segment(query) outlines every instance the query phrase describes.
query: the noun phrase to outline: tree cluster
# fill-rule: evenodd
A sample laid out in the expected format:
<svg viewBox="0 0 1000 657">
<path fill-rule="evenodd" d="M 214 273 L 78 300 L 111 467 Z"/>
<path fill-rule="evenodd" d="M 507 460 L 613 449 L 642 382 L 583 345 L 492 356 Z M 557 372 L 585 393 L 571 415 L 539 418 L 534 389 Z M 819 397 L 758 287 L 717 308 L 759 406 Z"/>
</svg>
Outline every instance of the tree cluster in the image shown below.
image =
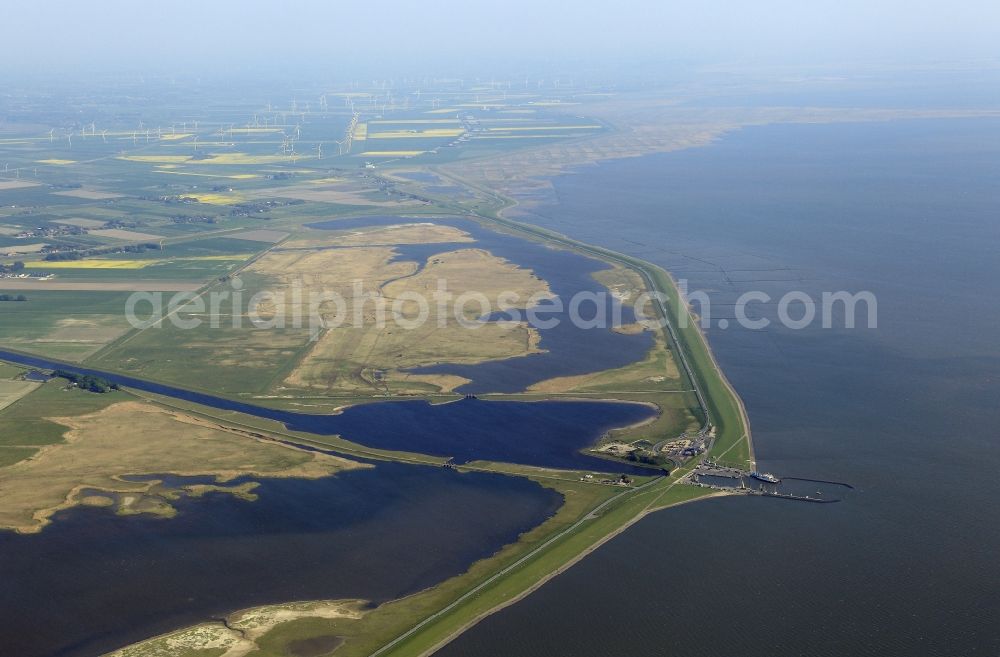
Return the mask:
<svg viewBox="0 0 1000 657">
<path fill-rule="evenodd" d="M 96 393 L 105 393 L 119 389 L 118 384 L 99 377 L 62 370 L 54 370 L 53 376 L 66 379 L 81 389 Z"/>
</svg>

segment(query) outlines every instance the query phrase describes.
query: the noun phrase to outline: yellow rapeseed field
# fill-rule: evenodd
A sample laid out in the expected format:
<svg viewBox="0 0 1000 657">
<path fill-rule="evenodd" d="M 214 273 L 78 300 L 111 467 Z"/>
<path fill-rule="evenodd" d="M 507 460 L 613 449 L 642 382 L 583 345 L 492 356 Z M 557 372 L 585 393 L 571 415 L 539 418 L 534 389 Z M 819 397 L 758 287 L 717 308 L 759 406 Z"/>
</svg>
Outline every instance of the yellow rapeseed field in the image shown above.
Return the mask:
<svg viewBox="0 0 1000 657">
<path fill-rule="evenodd" d="M 403 119 L 399 120 L 376 120 L 368 121 L 369 125 L 384 124 L 451 124 L 460 123 L 460 119 Z"/>
<path fill-rule="evenodd" d="M 140 162 L 158 164 L 180 163 L 188 161 L 190 157 L 186 155 L 119 155 L 117 159 L 136 162 Z"/>
<path fill-rule="evenodd" d="M 238 152 L 231 153 L 213 154 L 209 158 L 196 161 L 197 164 L 203 164 L 218 165 L 222 164 L 235 165 L 270 164 L 290 162 L 296 159 L 307 159 L 308 156 L 274 155 L 252 155 L 248 153 Z"/>
<path fill-rule="evenodd" d="M 188 198 L 195 198 L 201 203 L 217 205 L 226 205 L 239 203 L 247 199 L 245 196 L 237 193 L 202 193 L 200 194 L 184 194 Z"/>
<path fill-rule="evenodd" d="M 141 269 L 160 261 L 152 260 L 104 260 L 94 259 L 92 260 L 60 261 L 30 261 L 25 263 L 26 268 L 47 269 Z"/>
<path fill-rule="evenodd" d="M 181 258 L 165 259 L 90 259 L 71 261 L 33 261 L 25 262 L 25 268 L 50 270 L 55 269 L 124 269 L 131 270 L 142 269 L 155 265 L 176 262 L 205 261 L 242 261 L 250 258 L 254 254 L 232 254 L 228 255 L 198 256 Z"/>
<path fill-rule="evenodd" d="M 522 126 L 492 127 L 487 129 L 490 131 L 530 131 L 553 130 L 568 130 L 591 129 L 601 129 L 602 125 L 565 125 L 561 126 L 541 125 L 539 126 Z"/>
<path fill-rule="evenodd" d="M 526 134 L 520 133 L 518 134 L 496 134 L 480 135 L 476 137 L 477 140 L 492 139 L 534 139 L 565 138 L 572 137 L 572 134 L 564 133 L 540 134 Z"/>
<path fill-rule="evenodd" d="M 465 132 L 463 128 L 438 128 L 418 131 L 398 130 L 393 130 L 367 134 L 369 139 L 386 139 L 409 138 L 431 138 L 454 137 L 459 136 Z"/>
<path fill-rule="evenodd" d="M 176 165 L 162 165 L 157 167 L 158 172 L 167 174 L 178 175 L 215 178 L 234 179 L 238 180 L 249 179 L 260 177 L 256 174 L 217 174 L 190 172 L 171 170 L 166 170 L 176 168 Z"/>
<path fill-rule="evenodd" d="M 415 150 L 400 150 L 398 151 L 366 151 L 361 153 L 361 156 L 376 157 L 409 157 L 418 155 L 427 151 Z"/>
<path fill-rule="evenodd" d="M 226 153 L 213 154 L 204 159 L 194 160 L 189 156 L 183 155 L 126 155 L 118 156 L 118 159 L 130 161 L 157 164 L 166 164 L 185 163 L 201 165 L 243 165 L 270 164 L 290 162 L 296 159 L 308 159 L 312 156 L 272 155 L 253 155 L 242 152 Z"/>
</svg>

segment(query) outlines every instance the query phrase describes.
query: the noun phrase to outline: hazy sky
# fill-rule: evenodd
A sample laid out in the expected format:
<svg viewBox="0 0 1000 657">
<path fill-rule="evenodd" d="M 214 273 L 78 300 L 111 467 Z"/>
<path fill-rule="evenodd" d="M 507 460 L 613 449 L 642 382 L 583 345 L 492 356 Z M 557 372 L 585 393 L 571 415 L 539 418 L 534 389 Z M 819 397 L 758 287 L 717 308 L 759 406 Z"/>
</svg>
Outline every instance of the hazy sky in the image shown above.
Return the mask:
<svg viewBox="0 0 1000 657">
<path fill-rule="evenodd" d="M 177 0 L 166 2 L 127 0 L 7 0 L 0 11 L 4 55 L 0 67 L 101 65 L 110 60 L 131 67 L 160 62 L 164 67 L 256 61 L 262 58 L 278 62 L 346 56 L 371 61 L 501 58 L 514 54 L 540 59 L 571 57 L 663 58 L 744 63 L 843 62 L 869 59 L 907 61 L 1000 56 L 1000 0 L 689 0 L 684 2 L 641 0 L 585 0 L 550 2 L 543 0 L 377 0 L 370 2 L 283 0 Z"/>
</svg>

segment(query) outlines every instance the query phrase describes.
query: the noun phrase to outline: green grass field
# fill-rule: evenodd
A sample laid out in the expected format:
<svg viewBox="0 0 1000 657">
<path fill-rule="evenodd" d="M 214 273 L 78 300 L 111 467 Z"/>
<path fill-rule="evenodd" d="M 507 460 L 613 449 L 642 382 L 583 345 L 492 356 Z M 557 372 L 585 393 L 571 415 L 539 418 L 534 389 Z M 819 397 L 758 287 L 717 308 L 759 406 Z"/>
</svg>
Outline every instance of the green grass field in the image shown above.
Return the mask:
<svg viewBox="0 0 1000 657">
<path fill-rule="evenodd" d="M 65 379 L 54 379 L 39 386 L 32 392 L 0 411 L 0 467 L 12 464 L 31 456 L 37 451 L 37 447 L 60 442 L 67 427 L 46 420 L 51 416 L 74 415 L 90 413 L 127 398 L 124 393 L 97 394 L 75 389 L 67 389 Z M 0 362 L 0 367 L 11 368 L 15 366 Z"/>
<path fill-rule="evenodd" d="M 668 319 L 678 340 L 670 346 L 674 353 L 683 352 L 689 364 L 698 388 L 702 391 L 716 436 L 709 454 L 712 458 L 721 458 L 730 463 L 752 464 L 753 457 L 749 429 L 741 401 L 717 365 L 708 345 L 707 340 L 686 306 L 680 303 L 679 294 L 673 280 L 666 271 L 647 262 L 598 247 L 583 244 L 554 232 L 494 216 L 496 221 L 542 238 L 580 249 L 615 262 L 625 264 L 644 274 L 655 288 L 666 295 Z M 686 322 L 680 321 L 682 315 L 686 316 Z"/>
<path fill-rule="evenodd" d="M 124 222 L 124 229 L 160 237 L 164 249 L 98 255 L 69 268 L 52 268 L 62 280 L 106 284 L 134 280 L 185 281 L 214 285 L 271 244 L 227 237 L 238 230 L 260 228 L 296 233 L 304 223 L 353 214 L 481 214 L 504 230 L 576 250 L 641 272 L 648 285 L 666 293 L 674 334 L 665 334 L 648 360 L 565 386 L 505 398 L 558 398 L 568 396 L 656 403 L 662 413 L 652 424 L 613 432 L 613 439 L 653 441 L 696 429 L 705 419 L 692 387 L 702 392 L 715 434 L 711 456 L 740 464 L 753 458 L 748 426 L 739 400 L 715 364 L 704 337 L 693 321 L 681 329 L 678 321 L 685 313 L 670 275 L 648 263 L 498 217 L 506 201 L 492 190 L 465 186 L 461 195 L 409 181 L 393 188 L 379 176 L 387 170 L 486 158 L 544 144 L 568 144 L 612 129 L 583 115 L 570 95 L 502 94 L 484 85 L 478 89 L 455 89 L 444 99 L 387 108 L 358 96 L 358 112 L 367 133 L 343 156 L 334 142 L 343 139 L 354 108 L 338 97 L 331 111 L 301 108 L 290 114 L 271 112 L 272 128 L 239 127 L 263 109 L 240 102 L 217 107 L 210 122 L 154 130 L 154 138 L 134 129 L 46 138 L 44 132 L 0 141 L 0 158 L 38 185 L 0 188 L 0 249 L 38 242 L 64 249 L 95 249 L 124 243 L 106 234 L 55 230 L 65 221 Z M 548 471 L 501 463 L 472 463 L 465 467 L 528 477 L 563 494 L 565 502 L 554 517 L 459 576 L 413 596 L 382 605 L 357 621 L 304 619 L 280 625 L 259 639 L 257 655 L 286 656 L 292 640 L 334 634 L 348 639 L 336 655 L 365 657 L 407 634 L 382 655 L 421 655 L 485 613 L 511 602 L 646 513 L 706 496 L 710 491 L 677 483 L 685 468 L 633 491 L 579 480 L 579 473 Z M 312 391 L 268 397 L 310 347 L 306 329 L 178 329 L 169 324 L 139 332 L 130 330 L 123 313 L 128 292 L 30 290 L 27 302 L 5 304 L 0 315 L 0 342 L 12 348 L 222 395 L 298 411 L 329 412 L 338 406 L 381 398 L 374 394 L 317 395 Z M 94 394 L 68 388 L 57 380 L 42 385 L 0 411 L 0 468 L 30 457 L 41 446 L 58 443 L 66 429 L 46 417 L 86 414 L 134 396 L 129 392 Z M 150 395 L 142 395 L 194 415 L 355 456 L 442 466 L 445 458 L 369 449 L 342 439 L 290 432 L 277 423 Z M 346 183 L 320 200 L 282 198 L 281 187 L 335 179 Z M 156 122 L 169 125 L 193 109 L 180 105 L 156 109 Z M 269 283 L 249 274 L 243 276 L 247 296 Z M 150 264 L 143 267 L 102 267 L 95 259 Z M 408 389 L 436 402 L 453 395 L 433 395 L 429 386 Z M 15 377 L 21 369 L 0 363 L 0 380 Z M 185 651 L 185 657 L 222 654 L 221 648 Z M 48 235 L 17 239 L 19 230 L 48 230 Z M 0 255 L 0 264 L 44 257 Z M 691 376 L 677 368 L 680 353 L 691 367 Z M 362 205 L 372 201 L 400 203 L 390 206 Z M 431 204 L 402 194 L 435 199 Z M 455 185 L 451 176 L 435 184 Z M 592 519 L 583 519 L 605 502 Z M 360 168 L 370 160 L 376 170 Z M 291 142 L 295 156 L 284 154 Z"/>
<path fill-rule="evenodd" d="M 11 379 L 26 371 L 22 366 L 20 366 L 0 361 L 0 380 L 7 379 Z"/>
<path fill-rule="evenodd" d="M 17 290 L 29 297 L 27 302 L 7 303 L 0 314 L 0 342 L 12 349 L 73 361 L 81 360 L 131 328 L 123 314 L 128 293 L 91 291 L 35 291 Z"/>
</svg>

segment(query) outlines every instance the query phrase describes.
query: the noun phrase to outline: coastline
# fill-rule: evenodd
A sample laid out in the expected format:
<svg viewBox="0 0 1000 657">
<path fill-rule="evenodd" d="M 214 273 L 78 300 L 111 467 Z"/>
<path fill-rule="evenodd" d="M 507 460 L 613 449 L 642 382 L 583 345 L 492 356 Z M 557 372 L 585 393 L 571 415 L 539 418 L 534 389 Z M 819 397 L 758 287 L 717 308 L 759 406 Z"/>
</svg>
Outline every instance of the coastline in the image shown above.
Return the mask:
<svg viewBox="0 0 1000 657">
<path fill-rule="evenodd" d="M 477 613 L 436 643 L 418 654 L 430 655 L 485 618 L 526 597 L 653 512 L 696 501 L 731 494 L 722 492 L 706 493 L 690 491 L 698 497 L 668 503 L 661 507 L 654 507 L 655 502 L 683 482 L 676 476 L 668 479 L 655 479 L 637 488 L 627 490 L 579 516 L 569 527 L 557 531 L 512 564 L 491 575 L 471 592 L 495 582 L 502 582 L 511 587 L 519 586 L 519 582 L 507 580 L 505 576 L 513 569 L 536 557 L 556 561 L 553 567 L 527 586 L 488 609 Z M 513 199 L 506 199 L 510 204 L 498 212 L 496 217 L 475 215 L 480 219 L 522 234 L 528 233 L 530 238 L 561 248 L 569 249 L 604 262 L 616 263 L 634 270 L 641 275 L 648 289 L 677 294 L 675 282 L 669 273 L 643 261 L 599 247 L 580 243 L 568 237 L 503 217 L 504 211 L 518 205 Z M 739 409 L 739 424 L 746 430 L 734 439 L 733 446 L 746 439 L 752 456 L 752 443 L 744 406 L 716 361 L 705 335 L 698 329 L 696 344 L 707 353 L 711 371 L 699 371 L 706 363 L 683 364 L 703 405 L 706 426 L 711 425 L 711 413 L 699 387 L 697 375 L 714 377 L 720 381 L 724 393 Z M 413 627 L 400 638 L 419 636 L 425 624 L 446 618 L 466 599 L 464 594 Z M 309 441 L 300 436 L 272 432 L 305 445 L 316 444 L 338 452 L 350 454 L 350 450 L 318 441 Z M 686 358 L 686 346 L 664 328 L 664 333 L 681 360 Z M 611 396 L 602 400 L 582 399 L 610 403 L 638 403 L 660 410 L 656 403 L 637 401 L 619 402 Z M 384 645 L 372 654 L 395 653 L 399 638 Z M 644 494 L 656 492 L 656 497 L 646 505 L 633 508 L 637 500 L 642 503 Z M 599 537 L 587 536 L 587 528 L 593 528 L 597 522 L 603 533 Z M 406 461 L 393 454 L 381 453 L 373 457 Z M 663 289 L 658 273 L 666 279 L 668 289 Z M 609 507 L 609 503 L 620 499 L 622 503 Z M 640 421 L 639 425 L 651 422 L 650 418 Z M 571 555 L 559 554 L 572 548 Z M 657 482 L 667 483 L 666 487 L 656 486 Z M 663 310 L 669 326 L 669 315 Z M 525 564 L 526 569 L 538 564 Z M 446 403 L 452 399 L 442 400 L 437 403 Z M 690 312 L 685 304 L 682 311 Z M 348 403 L 337 410 L 353 405 Z"/>
<path fill-rule="evenodd" d="M 611 539 L 620 534 L 654 510 L 671 507 L 694 500 L 683 500 L 665 506 L 651 509 L 652 502 L 645 507 L 637 510 L 626 518 L 608 520 L 619 523 L 591 542 L 587 543 L 577 551 L 526 587 L 515 594 L 484 611 L 476 614 L 473 618 L 463 623 L 460 629 L 448 633 L 447 639 L 436 642 L 433 647 L 419 654 L 429 654 L 446 644 L 484 618 L 525 597 L 539 588 L 554 577 L 564 572 Z M 577 249 L 592 257 L 607 261 L 613 261 L 636 270 L 642 274 L 648 288 L 657 289 L 654 276 L 627 257 L 599 248 L 581 244 L 559 235 L 536 234 L 536 238 L 557 243 L 564 247 Z M 708 361 L 711 366 L 711 371 L 704 374 L 713 375 L 722 383 L 726 397 L 736 397 L 735 392 L 722 375 L 721 369 L 711 353 L 704 335 L 699 329 L 696 336 L 701 347 L 710 357 Z M 564 530 L 546 540 L 545 544 L 529 553 L 525 558 L 529 558 L 549 545 L 551 541 L 555 541 L 565 536 L 568 530 Z M 741 402 L 736 401 L 737 406 L 740 410 L 740 425 L 746 427 L 745 412 Z M 286 435 L 289 439 L 306 444 L 315 444 L 319 441 L 307 441 L 299 436 Z M 580 518 L 570 529 L 577 527 L 580 523 L 592 518 L 596 509 Z M 386 644 L 373 654 L 377 655 L 391 651 L 395 643 Z M 745 439 L 749 442 L 749 432 L 741 432 L 734 445 Z M 510 221 L 511 228 L 521 230 L 530 230 L 530 228 Z M 502 578 L 506 573 L 506 569 L 490 577 L 487 581 L 497 578 Z M 720 494 L 704 494 L 695 499 L 702 499 L 718 496 Z M 326 448 L 341 451 L 337 445 L 322 445 Z M 672 489 L 680 481 L 674 480 L 668 486 L 666 490 Z M 678 341 L 676 348 L 680 354 L 684 354 L 683 348 Z M 394 455 L 380 454 L 384 458 L 393 458 Z M 413 628 L 415 634 L 422 626 L 418 625 Z M 609 398 L 601 401 L 613 403 L 614 399 Z M 645 405 L 654 407 L 657 405 L 646 402 Z M 438 619 L 435 614 L 428 619 Z M 349 450 L 343 450 L 343 453 L 351 454 Z M 462 602 L 460 598 L 451 604 Z M 631 494 L 639 489 L 630 489 Z M 648 267 L 652 267 L 647 263 L 641 263 Z M 668 276 L 665 271 L 662 276 Z M 689 311 L 685 305 L 684 311 Z M 222 418 L 212 418 L 218 421 Z M 672 291 L 676 294 L 676 288 Z M 672 282 L 670 278 L 665 279 Z"/>
<path fill-rule="evenodd" d="M 671 318 L 668 307 L 657 301 L 657 309 L 666 322 L 664 334 L 682 369 L 690 381 L 705 414 L 704 431 L 717 430 L 725 431 L 728 420 L 736 420 L 738 435 L 730 435 L 730 430 L 724 438 L 732 444 L 715 457 L 726 453 L 745 440 L 751 468 L 756 466 L 749 420 L 744 404 L 718 364 L 707 337 L 697 322 L 692 321 L 690 308 L 683 300 L 672 275 L 664 269 L 646 261 L 601 247 L 580 242 L 563 234 L 520 221 L 504 217 L 505 212 L 518 206 L 518 200 L 494 193 L 496 199 L 506 204 L 492 216 L 480 215 L 484 219 L 530 235 L 539 240 L 552 242 L 566 248 L 572 249 L 594 258 L 630 268 L 641 276 L 649 291 L 662 293 L 676 309 L 676 313 L 688 313 L 688 320 L 682 330 L 674 325 L 679 317 Z M 706 395 L 702 387 L 710 389 L 717 387 L 712 384 L 717 382 L 719 395 L 734 405 L 734 410 L 719 406 L 719 399 L 711 394 Z M 721 436 L 717 436 L 713 441 L 713 449 L 718 446 Z M 717 411 L 714 422 L 710 409 L 713 405 Z M 696 361 L 693 366 L 689 361 L 689 356 Z M 711 376 L 706 378 L 706 367 Z"/>
<path fill-rule="evenodd" d="M 542 587 L 556 577 L 567 571 L 588 556 L 650 514 L 688 504 L 720 497 L 733 495 L 733 493 L 719 491 L 697 498 L 680 501 L 652 509 L 647 509 L 587 548 L 568 561 L 513 597 L 474 617 L 448 636 L 430 648 L 418 654 L 418 657 L 429 657 L 483 620 L 496 613 L 521 601 Z"/>
</svg>

